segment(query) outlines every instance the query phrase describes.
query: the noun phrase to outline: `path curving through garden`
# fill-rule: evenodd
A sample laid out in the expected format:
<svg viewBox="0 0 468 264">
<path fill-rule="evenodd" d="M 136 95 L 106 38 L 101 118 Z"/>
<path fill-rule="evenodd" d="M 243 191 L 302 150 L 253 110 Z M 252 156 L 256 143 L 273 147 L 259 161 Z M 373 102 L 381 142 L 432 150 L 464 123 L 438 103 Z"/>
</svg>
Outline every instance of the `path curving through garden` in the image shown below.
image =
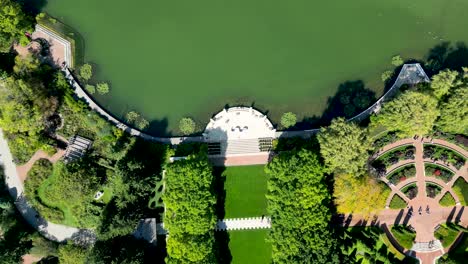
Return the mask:
<svg viewBox="0 0 468 264">
<path fill-rule="evenodd" d="M 404 249 L 400 246 L 396 245 L 404 254 L 420 259 L 422 263 L 434 263 L 435 259 L 439 257 L 448 251 L 451 247 L 443 248 L 441 243 L 435 238 L 434 233 L 437 226 L 447 222 L 454 222 L 464 226 L 468 226 L 468 214 L 464 214 L 464 206 L 460 205 L 459 198 L 452 189 L 452 187 L 457 179 L 461 177 L 468 181 L 468 163 L 466 160 L 468 153 L 465 149 L 444 140 L 425 138 L 419 138 L 417 139 L 403 139 L 387 145 L 379 150 L 372 158 L 377 158 L 395 149 L 405 146 L 415 146 L 414 160 L 401 160 L 387 169 L 386 177 L 399 168 L 409 164 L 414 164 L 416 171 L 415 177 L 408 178 L 395 185 L 391 184 L 385 176 L 380 179 L 392 189 L 386 203 L 386 209 L 382 211 L 370 222 L 364 219 L 350 215 L 346 216 L 345 225 L 377 225 L 386 227 L 391 225 L 402 224 L 408 225 L 412 227 L 416 233 L 416 237 L 412 249 Z M 438 161 L 434 161 L 428 158 L 424 158 L 424 144 L 431 144 L 446 148 L 457 152 L 465 158 L 465 164 L 457 170 L 453 165 Z M 429 177 L 425 175 L 425 164 L 436 164 L 455 173 L 450 180 L 446 182 L 435 177 Z M 390 202 L 394 195 L 399 195 L 407 204 L 407 208 L 403 209 L 389 209 Z M 443 207 L 438 203 L 442 197 L 447 191 L 455 198 L 456 206 L 452 207 Z M 418 190 L 416 195 L 413 199 L 409 199 L 406 195 L 401 192 L 401 189 L 410 184 L 416 184 Z M 433 183 L 441 187 L 441 192 L 433 198 L 429 197 L 426 192 L 426 183 Z M 392 236 L 391 232 L 386 232 L 388 236 Z M 392 242 L 397 240 L 391 238 Z M 425 208 L 429 208 L 428 212 Z"/>
</svg>

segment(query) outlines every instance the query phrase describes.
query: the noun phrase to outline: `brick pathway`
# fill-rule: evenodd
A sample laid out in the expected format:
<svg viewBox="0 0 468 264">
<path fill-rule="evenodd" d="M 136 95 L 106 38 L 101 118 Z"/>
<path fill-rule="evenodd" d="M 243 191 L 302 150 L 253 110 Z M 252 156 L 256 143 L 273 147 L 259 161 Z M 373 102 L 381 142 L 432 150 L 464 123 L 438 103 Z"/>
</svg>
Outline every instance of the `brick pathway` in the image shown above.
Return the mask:
<svg viewBox="0 0 468 264">
<path fill-rule="evenodd" d="M 416 149 L 414 160 L 403 160 L 390 167 L 388 171 L 390 172 L 404 165 L 414 163 L 416 170 L 416 176 L 399 183 L 395 186 L 389 183 L 385 177 L 381 179 L 391 187 L 392 191 L 387 201 L 388 206 L 394 194 L 398 194 L 408 203 L 408 207 L 400 210 L 396 210 L 388 208 L 382 211 L 371 221 L 366 221 L 362 218 L 350 215 L 345 216 L 344 226 L 374 225 L 384 227 L 396 224 L 402 224 L 411 225 L 416 231 L 415 245 L 412 249 L 400 249 L 407 255 L 415 257 L 421 260 L 421 263 L 433 263 L 436 258 L 442 255 L 450 249 L 435 249 L 430 252 L 422 252 L 429 249 L 424 247 L 428 242 L 436 240 L 434 236 L 434 231 L 437 225 L 447 222 L 456 222 L 463 226 L 468 226 L 468 214 L 464 214 L 465 207 L 459 204 L 459 199 L 452 189 L 452 187 L 456 179 L 461 176 L 468 181 L 468 163 L 465 163 L 458 171 L 454 166 L 445 164 L 441 162 L 423 158 L 423 144 L 428 143 L 438 145 L 452 149 L 468 158 L 468 152 L 462 148 L 446 141 L 437 139 L 431 140 L 427 138 L 422 139 L 418 139 L 403 139 L 388 145 L 379 150 L 375 156 L 380 156 L 386 152 L 404 145 L 413 145 Z M 424 162 L 435 163 L 455 172 L 454 177 L 447 183 L 435 177 L 425 177 Z M 417 196 L 410 201 L 399 189 L 410 183 L 416 183 L 418 190 Z M 426 190 L 426 181 L 437 183 L 443 188 L 440 194 L 434 198 L 427 197 Z M 439 205 L 439 201 L 446 191 L 450 192 L 457 202 L 457 206 L 453 207 L 443 207 Z M 409 208 L 413 209 L 412 214 L 409 214 Z M 393 236 L 388 231 L 386 235 Z M 429 206 L 429 213 L 425 210 Z M 421 214 L 419 214 L 419 208 L 421 208 Z M 392 237 L 390 240 L 395 241 Z"/>
<path fill-rule="evenodd" d="M 65 150 L 58 149 L 56 153 L 52 156 L 49 156 L 47 153 L 42 150 L 38 150 L 31 158 L 28 162 L 22 165 L 16 167 L 17 172 L 18 176 L 23 183 L 26 179 L 29 171 L 37 160 L 42 159 L 46 159 L 50 161 L 51 163 L 55 163 L 63 157 L 65 153 Z"/>
</svg>

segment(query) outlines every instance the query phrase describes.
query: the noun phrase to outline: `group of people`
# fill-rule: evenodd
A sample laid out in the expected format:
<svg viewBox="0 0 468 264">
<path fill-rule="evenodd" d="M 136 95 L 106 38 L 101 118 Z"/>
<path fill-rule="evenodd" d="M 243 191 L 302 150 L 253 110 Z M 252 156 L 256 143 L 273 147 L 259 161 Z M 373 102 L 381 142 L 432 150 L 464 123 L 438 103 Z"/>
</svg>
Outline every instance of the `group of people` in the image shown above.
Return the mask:
<svg viewBox="0 0 468 264">
<path fill-rule="evenodd" d="M 411 218 L 413 211 L 413 207 L 408 206 L 407 209 L 408 207 L 408 213 Z M 429 205 L 427 205 L 425 210 L 427 214 L 430 214 L 430 210 Z M 418 210 L 419 215 L 423 215 L 422 214 L 423 209 L 421 205 Z"/>
</svg>

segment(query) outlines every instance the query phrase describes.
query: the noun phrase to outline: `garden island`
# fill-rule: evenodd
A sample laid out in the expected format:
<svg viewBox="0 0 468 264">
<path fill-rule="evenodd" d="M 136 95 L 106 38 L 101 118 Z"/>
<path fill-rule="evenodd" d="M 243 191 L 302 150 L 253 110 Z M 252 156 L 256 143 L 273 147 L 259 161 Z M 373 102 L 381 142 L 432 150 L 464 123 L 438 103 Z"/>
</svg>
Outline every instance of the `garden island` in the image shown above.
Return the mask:
<svg viewBox="0 0 468 264">
<path fill-rule="evenodd" d="M 336 4 L 331 3 L 244 1 L 233 3 L 206 0 L 168 3 L 151 0 L 143 11 L 121 1 L 32 1 L 0 0 L 0 263 L 464 263 L 468 246 L 468 214 L 464 212 L 468 199 L 468 49 L 462 41 L 467 40 L 462 21 L 468 4 L 458 1 L 396 1 L 380 4 L 365 0 Z M 135 18 L 122 23 L 124 12 Z"/>
</svg>

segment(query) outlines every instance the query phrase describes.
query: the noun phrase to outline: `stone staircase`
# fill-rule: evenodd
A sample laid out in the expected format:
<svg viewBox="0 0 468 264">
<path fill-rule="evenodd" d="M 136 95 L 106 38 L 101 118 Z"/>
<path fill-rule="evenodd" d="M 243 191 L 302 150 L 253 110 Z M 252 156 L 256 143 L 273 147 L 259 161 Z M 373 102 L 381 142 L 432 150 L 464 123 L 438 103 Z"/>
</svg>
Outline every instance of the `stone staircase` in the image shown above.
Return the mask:
<svg viewBox="0 0 468 264">
<path fill-rule="evenodd" d="M 240 139 L 236 140 L 229 140 L 226 142 L 222 142 L 221 144 L 224 151 L 225 156 L 234 155 L 244 154 L 255 153 L 259 153 L 260 151 L 258 140 L 259 139 Z"/>
<path fill-rule="evenodd" d="M 414 243 L 412 249 L 411 247 L 411 251 L 420 252 L 431 252 L 443 249 L 443 247 L 440 241 L 441 240 L 435 240 L 431 242 L 418 242 Z"/>
</svg>

